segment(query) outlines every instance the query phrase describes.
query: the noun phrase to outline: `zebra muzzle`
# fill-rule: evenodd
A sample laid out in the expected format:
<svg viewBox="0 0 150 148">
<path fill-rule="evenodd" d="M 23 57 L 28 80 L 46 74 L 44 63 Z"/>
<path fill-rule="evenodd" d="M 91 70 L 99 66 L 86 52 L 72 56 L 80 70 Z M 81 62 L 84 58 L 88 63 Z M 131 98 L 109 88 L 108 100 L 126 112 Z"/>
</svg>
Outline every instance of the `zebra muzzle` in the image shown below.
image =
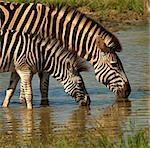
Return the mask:
<svg viewBox="0 0 150 148">
<path fill-rule="evenodd" d="M 129 83 L 127 82 L 126 81 L 123 87 L 118 89 L 117 92 L 117 96 L 123 98 L 128 98 L 128 96 L 129 96 L 131 92 L 131 88 Z"/>
<path fill-rule="evenodd" d="M 79 104 L 79 106 L 90 106 L 91 101 L 89 95 L 78 95 L 80 96 L 76 97 L 76 100 Z"/>
</svg>

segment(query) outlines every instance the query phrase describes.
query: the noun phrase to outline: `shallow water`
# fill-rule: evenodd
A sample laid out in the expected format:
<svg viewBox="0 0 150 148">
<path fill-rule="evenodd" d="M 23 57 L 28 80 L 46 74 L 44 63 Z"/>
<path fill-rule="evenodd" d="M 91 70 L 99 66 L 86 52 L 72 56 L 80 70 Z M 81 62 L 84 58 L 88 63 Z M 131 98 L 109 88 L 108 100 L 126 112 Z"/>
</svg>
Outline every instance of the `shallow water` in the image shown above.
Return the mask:
<svg viewBox="0 0 150 148">
<path fill-rule="evenodd" d="M 62 86 L 54 79 L 50 77 L 49 96 L 49 101 L 50 105 L 47 107 L 41 107 L 40 102 L 39 81 L 37 75 L 34 77 L 32 85 L 33 85 L 33 92 L 34 96 L 33 103 L 34 108 L 33 111 L 28 111 L 25 106 L 19 103 L 19 85 L 10 103 L 9 108 L 0 108 L 0 135 L 6 138 L 3 142 L 11 143 L 10 140 L 19 141 L 21 135 L 25 141 L 31 138 L 39 137 L 44 143 L 47 139 L 50 134 L 57 135 L 61 134 L 62 131 L 66 131 L 72 136 L 78 135 L 82 137 L 85 131 L 95 128 L 104 130 L 108 135 L 113 136 L 117 136 L 122 129 L 126 133 L 133 133 L 129 126 L 130 122 L 134 123 L 134 130 L 136 130 L 147 127 L 149 126 L 150 112 L 150 78 L 149 76 L 150 72 L 149 53 L 150 51 L 148 47 L 148 25 L 141 26 L 131 27 L 125 31 L 121 31 L 116 33 L 123 47 L 123 51 L 119 55 L 131 85 L 132 91 L 129 97 L 131 103 L 127 103 L 115 102 L 115 96 L 104 86 L 96 81 L 93 72 L 86 73 L 82 73 L 83 78 L 88 92 L 92 100 L 90 113 L 83 109 L 79 108 L 73 99 L 64 92 Z M 2 73 L 0 76 L 0 104 L 2 103 L 9 81 L 10 73 Z"/>
</svg>

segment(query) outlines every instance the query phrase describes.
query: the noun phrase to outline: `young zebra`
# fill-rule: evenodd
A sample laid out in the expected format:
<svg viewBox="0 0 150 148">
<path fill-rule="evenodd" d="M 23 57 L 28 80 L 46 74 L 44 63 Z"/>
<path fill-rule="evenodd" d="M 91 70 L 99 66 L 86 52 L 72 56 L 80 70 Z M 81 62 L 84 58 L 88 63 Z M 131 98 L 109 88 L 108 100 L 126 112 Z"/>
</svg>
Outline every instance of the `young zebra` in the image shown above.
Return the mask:
<svg viewBox="0 0 150 148">
<path fill-rule="evenodd" d="M 83 58 L 88 61 L 94 67 L 96 78 L 98 81 L 102 83 L 117 95 L 124 98 L 128 97 L 131 91 L 130 85 L 126 75 L 123 69 L 122 63 L 119 58 L 115 52 L 120 52 L 122 49 L 118 39 L 111 33 L 106 30 L 102 25 L 76 10 L 70 7 L 64 6 L 46 6 L 41 4 L 27 3 L 29 4 L 22 3 L 0 2 L 0 8 L 1 18 L 0 22 L 2 28 L 7 29 L 11 29 L 35 34 L 40 33 L 44 37 L 50 36 L 59 40 L 66 48 L 71 50 L 77 53 L 77 55 Z"/>
<path fill-rule="evenodd" d="M 76 101 L 80 103 L 80 105 L 85 105 L 90 106 L 90 99 L 81 76 L 79 72 L 86 70 L 87 67 L 84 65 L 80 58 L 70 51 L 66 50 L 61 46 L 60 42 L 55 40 L 56 39 L 51 40 L 50 38 L 43 39 L 38 35 L 34 36 L 24 33 L 9 30 L 1 31 L 1 41 L 0 64 L 0 72 L 9 72 L 7 71 L 17 72 L 21 79 L 21 83 L 23 87 L 28 110 L 32 108 L 32 93 L 31 82 L 33 74 L 39 71 L 39 72 L 43 71 L 48 73 L 58 80 L 64 87 L 65 92 L 66 92 L 76 99 Z M 4 99 L 3 106 L 8 106 L 9 100 Z"/>
</svg>

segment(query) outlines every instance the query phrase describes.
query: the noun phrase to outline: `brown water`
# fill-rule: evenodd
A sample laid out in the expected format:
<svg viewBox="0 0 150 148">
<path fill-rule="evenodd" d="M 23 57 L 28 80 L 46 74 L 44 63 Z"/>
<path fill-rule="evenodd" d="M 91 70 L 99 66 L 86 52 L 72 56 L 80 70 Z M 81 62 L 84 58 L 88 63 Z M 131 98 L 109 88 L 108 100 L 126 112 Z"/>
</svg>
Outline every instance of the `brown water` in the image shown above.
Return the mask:
<svg viewBox="0 0 150 148">
<path fill-rule="evenodd" d="M 150 80 L 149 73 L 150 75 L 149 54 L 150 50 L 148 47 L 148 25 L 143 25 L 145 26 L 131 27 L 125 31 L 121 31 L 116 34 L 120 40 L 123 47 L 123 51 L 119 55 L 122 61 L 123 65 L 130 82 L 132 90 L 129 100 L 131 100 L 131 103 L 121 103 L 115 102 L 115 96 L 104 86 L 96 81 L 93 72 L 86 73 L 82 73 L 85 84 L 88 91 L 92 100 L 90 113 L 83 109 L 79 108 L 73 99 L 64 92 L 62 87 L 55 79 L 51 78 L 50 81 L 49 94 L 49 98 L 50 106 L 46 107 L 41 107 L 40 102 L 39 81 L 37 76 L 34 77 L 33 84 L 33 92 L 34 96 L 33 103 L 34 108 L 33 111 L 28 111 L 25 106 L 21 105 L 18 98 L 19 96 L 19 88 L 18 86 L 14 96 L 11 101 L 9 108 L 0 108 L 0 135 L 4 138 L 3 142 L 8 144 L 13 141 L 15 142 L 19 141 L 21 136 L 25 141 L 27 141 L 32 138 L 40 138 L 41 141 L 46 142 L 49 135 L 53 135 L 53 136 L 61 134 L 65 129 L 71 137 L 77 135 L 82 137 L 87 130 L 96 129 L 101 129 L 105 131 L 108 135 L 113 136 L 117 136 L 121 129 L 126 133 L 130 133 L 132 132 L 129 126 L 130 122 L 134 122 L 134 129 L 137 130 L 143 128 L 148 127 L 150 122 Z M 0 76 L 0 105 L 5 95 L 5 90 L 7 89 L 10 73 L 2 73 Z"/>
</svg>

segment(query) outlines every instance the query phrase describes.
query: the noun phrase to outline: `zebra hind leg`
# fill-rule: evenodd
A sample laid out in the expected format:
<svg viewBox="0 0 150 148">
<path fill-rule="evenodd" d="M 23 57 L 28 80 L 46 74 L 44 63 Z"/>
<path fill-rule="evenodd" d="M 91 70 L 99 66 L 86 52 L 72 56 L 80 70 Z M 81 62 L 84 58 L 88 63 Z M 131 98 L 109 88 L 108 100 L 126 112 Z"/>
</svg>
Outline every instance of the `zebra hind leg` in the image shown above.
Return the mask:
<svg viewBox="0 0 150 148">
<path fill-rule="evenodd" d="M 31 82 L 33 74 L 32 73 L 29 69 L 25 69 L 27 70 L 16 70 L 21 79 L 21 85 L 23 85 L 24 93 L 25 93 L 25 97 L 26 101 L 27 109 L 32 109 L 33 108 L 32 105 L 32 100 L 33 96 L 32 93 L 32 89 Z"/>
<path fill-rule="evenodd" d="M 6 95 L 2 104 L 2 107 L 8 107 L 10 100 L 12 97 L 16 88 L 17 84 L 19 80 L 20 79 L 18 74 L 16 72 L 12 72 L 11 74 L 9 87 L 8 88 L 6 92 Z"/>
<path fill-rule="evenodd" d="M 48 106 L 49 105 L 48 96 L 49 81 L 49 73 L 45 72 L 40 72 L 38 73 L 40 80 L 40 84 L 41 98 L 41 105 L 44 106 Z"/>
</svg>

